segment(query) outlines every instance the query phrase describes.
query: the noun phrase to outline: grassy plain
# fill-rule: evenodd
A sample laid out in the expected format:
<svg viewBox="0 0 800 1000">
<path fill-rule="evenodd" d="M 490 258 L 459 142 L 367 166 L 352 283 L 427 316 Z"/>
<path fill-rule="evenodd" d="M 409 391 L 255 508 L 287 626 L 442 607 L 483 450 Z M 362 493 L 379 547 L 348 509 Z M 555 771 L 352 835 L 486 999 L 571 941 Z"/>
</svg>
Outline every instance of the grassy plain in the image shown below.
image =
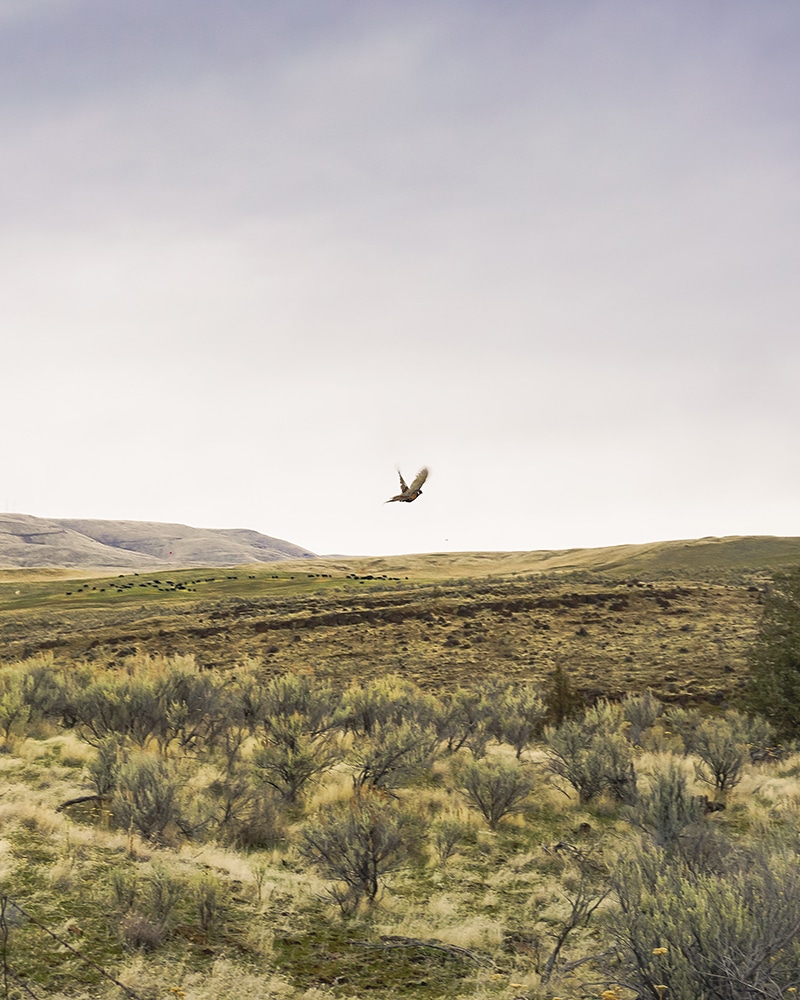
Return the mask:
<svg viewBox="0 0 800 1000">
<path fill-rule="evenodd" d="M 66 578 L 59 570 L 5 571 L 0 577 L 0 658 L 7 661 L 51 650 L 62 660 L 115 663 L 134 653 L 193 654 L 201 666 L 226 669 L 247 657 L 264 659 L 271 672 L 302 669 L 333 679 L 367 678 L 393 671 L 431 690 L 445 690 L 498 675 L 511 679 L 543 680 L 559 663 L 589 699 L 650 688 L 668 701 L 724 703 L 739 692 L 746 667 L 746 651 L 760 612 L 761 590 L 771 571 L 800 560 L 800 540 L 736 538 L 557 552 L 436 554 L 398 557 L 300 560 L 223 570 L 180 570 Z"/>
<path fill-rule="evenodd" d="M 282 806 L 271 843 L 247 848 L 182 828 L 160 841 L 121 824 L 107 801 L 62 805 L 92 791 L 91 770 L 99 753 L 83 731 L 33 717 L 12 731 L 0 753 L 0 895 L 26 908 L 3 910 L 9 996 L 136 998 L 335 1000 L 460 997 L 478 1000 L 548 1000 L 553 997 L 633 1000 L 636 993 L 614 964 L 603 914 L 613 914 L 613 897 L 598 899 L 598 916 L 575 925 L 550 973 L 546 969 L 590 870 L 601 882 L 641 834 L 623 805 L 603 793 L 588 804 L 552 776 L 543 744 L 529 747 L 519 763 L 536 775 L 536 788 L 520 809 L 491 830 L 458 783 L 467 752 L 440 754 L 426 770 L 386 796 L 386 805 L 410 809 L 426 829 L 423 843 L 401 868 L 386 876 L 376 903 L 345 916 L 331 900 L 328 881 L 300 853 L 305 828 L 353 795 L 352 764 L 343 758 L 297 803 Z M 237 678 L 244 663 L 263 680 L 295 672 L 342 688 L 392 675 L 434 696 L 493 680 L 544 684 L 559 665 L 587 701 L 651 690 L 669 706 L 699 706 L 705 716 L 737 702 L 770 573 L 800 561 L 797 539 L 731 539 L 557 553 L 442 554 L 376 559 L 323 559 L 206 570 L 75 575 L 73 570 L 5 571 L 0 574 L 0 674 L 22 660 L 92 670 L 94 676 L 125 674 L 139 664 L 193 660 L 200 670 Z M 800 819 L 800 758 L 789 754 L 780 760 L 745 764 L 739 784 L 721 798 L 726 808 L 703 818 L 702 841 L 736 844 L 789 843 Z M 190 752 L 151 743 L 141 749 L 175 771 L 187 815 L 229 779 L 221 746 Z M 680 759 L 690 793 L 714 795 L 694 758 L 661 718 L 632 750 L 641 793 L 669 760 Z M 235 766 L 251 775 L 263 732 L 245 740 Z M 488 757 L 516 765 L 511 746 L 490 741 Z M 787 972 L 776 995 L 791 995 L 799 984 Z M 447 830 L 456 831 L 451 850 L 444 847 Z M 672 982 L 666 958 L 660 981 Z M 647 946 L 660 954 L 661 938 Z M 124 985 L 111 984 L 100 967 Z"/>
</svg>

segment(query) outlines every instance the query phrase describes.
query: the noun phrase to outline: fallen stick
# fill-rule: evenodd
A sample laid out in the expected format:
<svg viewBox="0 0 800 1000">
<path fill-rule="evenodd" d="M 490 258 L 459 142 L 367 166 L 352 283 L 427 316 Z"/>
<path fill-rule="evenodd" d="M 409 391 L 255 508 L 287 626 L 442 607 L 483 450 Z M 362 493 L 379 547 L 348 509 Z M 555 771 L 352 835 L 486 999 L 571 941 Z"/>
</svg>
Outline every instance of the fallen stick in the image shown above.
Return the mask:
<svg viewBox="0 0 800 1000">
<path fill-rule="evenodd" d="M 60 812 L 70 806 L 86 802 L 91 802 L 106 803 L 110 801 L 110 796 L 104 795 L 96 795 L 87 795 L 68 800 L 62 803 L 56 808 L 56 812 Z"/>
</svg>

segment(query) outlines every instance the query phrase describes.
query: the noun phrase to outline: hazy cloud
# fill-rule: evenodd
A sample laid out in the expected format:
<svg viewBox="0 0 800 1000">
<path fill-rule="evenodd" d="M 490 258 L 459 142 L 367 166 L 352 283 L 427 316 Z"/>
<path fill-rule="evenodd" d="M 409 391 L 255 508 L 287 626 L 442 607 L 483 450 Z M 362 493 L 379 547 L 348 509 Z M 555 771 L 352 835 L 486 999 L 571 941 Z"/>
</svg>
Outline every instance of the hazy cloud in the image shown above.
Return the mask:
<svg viewBox="0 0 800 1000">
<path fill-rule="evenodd" d="M 3 443 L 4 506 L 39 515 L 179 520 L 203 526 L 251 526 L 321 551 L 377 552 L 467 548 L 538 548 L 730 533 L 797 533 L 795 441 L 800 413 L 797 315 L 799 12 L 789 0 L 761 5 L 684 2 L 663 6 L 592 0 L 588 3 L 350 3 L 262 2 L 45 0 L 23 4 L 0 0 L 0 127 L 3 131 L 0 234 Z M 423 462 L 434 469 L 422 500 L 399 512 L 381 502 L 394 491 L 396 462 L 411 476 Z"/>
</svg>

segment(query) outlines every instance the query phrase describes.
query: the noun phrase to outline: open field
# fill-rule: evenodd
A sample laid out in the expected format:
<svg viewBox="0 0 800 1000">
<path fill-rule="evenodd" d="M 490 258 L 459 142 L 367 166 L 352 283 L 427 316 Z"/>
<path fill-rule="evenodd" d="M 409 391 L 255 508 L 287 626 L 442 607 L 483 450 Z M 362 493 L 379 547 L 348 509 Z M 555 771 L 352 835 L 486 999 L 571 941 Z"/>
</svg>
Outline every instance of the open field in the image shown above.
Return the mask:
<svg viewBox="0 0 800 1000">
<path fill-rule="evenodd" d="M 367 678 L 392 671 L 435 691 L 490 678 L 542 680 L 559 663 L 589 699 L 651 688 L 667 701 L 724 703 L 741 690 L 747 648 L 760 612 L 761 591 L 770 571 L 800 560 L 800 540 L 739 538 L 549 553 L 476 553 L 367 558 L 297 560 L 225 570 L 176 570 L 67 578 L 58 570 L 5 570 L 0 577 L 0 658 L 9 661 L 51 650 L 58 660 L 117 663 L 134 654 L 193 654 L 201 666 L 226 669 L 249 657 L 264 662 L 271 673 L 301 669 L 334 679 Z"/>
<path fill-rule="evenodd" d="M 315 559 L 243 567 L 102 574 L 44 569 L 0 573 L 0 923 L 9 998 L 183 1000 L 395 1000 L 553 1000 L 696 999 L 726 977 L 726 996 L 792 996 L 800 986 L 800 841 L 800 755 L 764 722 L 736 711 L 771 572 L 792 565 L 798 540 L 733 539 L 566 553 L 473 553 L 370 559 Z M 554 701 L 556 667 L 579 699 Z"/>
</svg>

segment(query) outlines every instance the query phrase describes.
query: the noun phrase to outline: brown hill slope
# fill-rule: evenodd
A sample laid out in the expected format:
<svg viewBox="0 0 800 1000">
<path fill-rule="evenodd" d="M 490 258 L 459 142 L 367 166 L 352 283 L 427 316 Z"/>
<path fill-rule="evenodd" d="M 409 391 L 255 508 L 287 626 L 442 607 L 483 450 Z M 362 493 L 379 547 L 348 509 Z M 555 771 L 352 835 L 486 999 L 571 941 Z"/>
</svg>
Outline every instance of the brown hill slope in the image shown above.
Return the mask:
<svg viewBox="0 0 800 1000">
<path fill-rule="evenodd" d="M 313 553 L 295 544 L 246 529 L 201 529 L 184 525 L 153 522 L 98 520 L 46 519 L 23 514 L 0 514 L 0 566 L 24 568 L 48 567 L 130 569 L 178 566 L 224 566 L 313 557 Z"/>
<path fill-rule="evenodd" d="M 600 547 L 526 551 L 433 553 L 398 556 L 350 558 L 341 561 L 362 573 L 412 574 L 415 579 L 483 578 L 493 576 L 560 575 L 587 573 L 617 578 L 640 577 L 647 580 L 686 579 L 717 581 L 730 578 L 768 576 L 778 570 L 800 565 L 800 537 L 760 536 L 725 536 Z"/>
<path fill-rule="evenodd" d="M 266 674 L 305 671 L 341 684 L 396 673 L 430 690 L 448 691 L 489 679 L 547 681 L 556 665 L 562 665 L 587 700 L 650 688 L 666 701 L 725 704 L 739 696 L 747 669 L 746 655 L 760 615 L 763 584 L 687 581 L 652 582 L 553 575 L 428 581 L 353 572 L 353 565 L 313 561 L 328 571 L 311 573 L 311 560 L 234 570 L 162 570 L 79 580 L 19 578 L 0 583 L 0 663 L 51 654 L 57 663 L 94 663 L 120 667 L 131 657 L 191 655 L 202 668 L 229 670 L 244 662 L 260 663 Z"/>
<path fill-rule="evenodd" d="M 743 537 L 556 552 L 442 553 L 381 557 L 297 559 L 223 570 L 161 569 L 99 575 L 86 570 L 0 570 L 0 662 L 47 654 L 62 662 L 125 663 L 130 656 L 192 655 L 204 668 L 233 669 L 245 660 L 261 663 L 266 672 L 306 671 L 341 682 L 397 672 L 425 687 L 443 690 L 493 677 L 546 681 L 557 664 L 564 666 L 586 699 L 650 688 L 667 700 L 710 704 L 736 703 L 747 673 L 747 650 L 756 632 L 764 590 L 775 570 L 800 563 L 800 539 Z"/>
</svg>

